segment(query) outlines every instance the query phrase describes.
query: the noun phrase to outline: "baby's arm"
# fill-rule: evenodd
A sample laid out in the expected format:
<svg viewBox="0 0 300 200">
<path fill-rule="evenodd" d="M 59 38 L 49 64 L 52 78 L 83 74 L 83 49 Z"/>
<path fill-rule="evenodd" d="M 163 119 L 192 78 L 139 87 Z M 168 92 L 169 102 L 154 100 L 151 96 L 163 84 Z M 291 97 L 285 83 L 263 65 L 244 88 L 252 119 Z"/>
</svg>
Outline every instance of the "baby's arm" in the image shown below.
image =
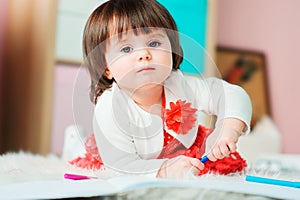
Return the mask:
<svg viewBox="0 0 300 200">
<path fill-rule="evenodd" d="M 230 153 L 236 151 L 236 146 L 239 136 L 250 131 L 250 123 L 252 111 L 251 101 L 247 93 L 239 86 L 230 84 L 220 79 L 213 78 L 205 79 L 197 79 L 193 78 L 190 82 L 191 88 L 196 88 L 194 92 L 199 96 L 200 110 L 208 114 L 217 116 L 217 121 L 213 133 L 208 137 L 206 145 L 206 153 L 210 160 L 222 159 Z"/>
<path fill-rule="evenodd" d="M 102 124 L 98 121 L 94 119 L 93 128 L 94 126 L 95 137 L 98 149 L 103 162 L 105 167 L 115 171 L 122 174 L 127 174 L 148 175 L 154 177 L 156 176 L 159 169 L 163 163 L 167 159 L 152 159 L 146 160 L 141 158 L 136 152 L 134 143 L 132 143 L 131 139 L 124 134 L 113 134 L 113 132 L 108 132 L 104 130 Z"/>
<path fill-rule="evenodd" d="M 236 151 L 238 139 L 246 127 L 246 124 L 242 121 L 236 118 L 225 118 L 223 121 L 221 126 L 217 126 L 216 128 L 210 137 L 208 137 L 207 142 L 207 149 L 209 150 L 208 155 L 209 160 L 214 161 L 218 159 L 221 159 Z M 217 138 L 217 140 L 215 135 L 219 136 L 219 138 Z"/>
<path fill-rule="evenodd" d="M 159 170 L 157 174 L 157 177 L 162 178 L 171 178 L 180 179 L 190 175 L 198 175 L 200 171 L 204 168 L 204 164 L 200 162 L 200 160 L 196 158 L 193 158 L 185 156 L 179 156 L 172 159 L 166 160 L 162 165 Z"/>
</svg>

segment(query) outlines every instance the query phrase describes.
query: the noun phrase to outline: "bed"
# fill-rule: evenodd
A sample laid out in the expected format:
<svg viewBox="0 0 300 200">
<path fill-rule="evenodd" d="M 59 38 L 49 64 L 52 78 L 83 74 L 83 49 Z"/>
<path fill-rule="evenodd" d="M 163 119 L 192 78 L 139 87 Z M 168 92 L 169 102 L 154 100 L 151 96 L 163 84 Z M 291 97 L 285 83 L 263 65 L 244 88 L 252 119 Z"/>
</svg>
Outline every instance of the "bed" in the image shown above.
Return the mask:
<svg viewBox="0 0 300 200">
<path fill-rule="evenodd" d="M 273 146 L 278 140 L 278 133 L 271 137 L 269 135 L 257 137 L 255 135 L 258 131 L 269 132 L 265 129 L 270 121 L 266 120 L 259 129 L 259 125 L 249 138 L 240 139 L 243 143 L 244 149 L 240 148 L 241 152 L 249 164 L 247 170 L 241 173 L 228 176 L 212 175 L 207 175 L 199 177 L 192 176 L 188 176 L 183 180 L 171 180 L 155 179 L 143 176 L 122 176 L 106 169 L 95 172 L 77 168 L 68 164 L 68 160 L 70 160 L 84 151 L 84 148 L 80 148 L 80 141 L 70 126 L 65 133 L 65 140 L 63 152 L 61 156 L 50 154 L 46 156 L 38 155 L 27 152 L 20 152 L 6 153 L 0 156 L 0 199 L 34 199 L 79 198 L 102 199 L 203 199 L 207 200 L 212 199 L 249 199 L 254 200 L 265 199 L 300 199 L 300 188 L 286 187 L 275 185 L 249 182 L 244 179 L 247 174 L 254 174 L 260 176 L 270 175 L 274 178 L 278 178 L 284 172 L 288 172 L 294 180 L 300 181 L 300 155 L 281 154 L 277 152 L 279 148 Z M 265 153 L 258 156 L 257 152 L 253 149 L 253 145 L 258 143 L 257 140 L 265 141 L 264 137 L 268 137 L 269 141 L 273 139 L 270 144 L 273 148 L 264 147 L 272 152 L 262 149 L 257 148 L 255 149 Z M 76 181 L 65 179 L 64 173 L 80 174 L 99 178 Z"/>
</svg>

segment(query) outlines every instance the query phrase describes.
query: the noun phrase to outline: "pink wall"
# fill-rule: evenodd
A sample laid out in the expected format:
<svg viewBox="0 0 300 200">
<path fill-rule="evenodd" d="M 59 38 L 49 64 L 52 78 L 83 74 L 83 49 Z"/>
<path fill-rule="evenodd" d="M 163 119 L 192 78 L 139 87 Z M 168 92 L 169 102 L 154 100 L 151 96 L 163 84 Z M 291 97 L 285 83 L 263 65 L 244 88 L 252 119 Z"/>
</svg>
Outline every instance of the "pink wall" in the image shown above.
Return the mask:
<svg viewBox="0 0 300 200">
<path fill-rule="evenodd" d="M 61 154 L 64 140 L 64 132 L 67 126 L 74 124 L 72 107 L 72 103 L 73 85 L 77 75 L 77 70 L 76 66 L 60 65 L 56 65 L 55 68 L 54 90 L 53 105 L 53 119 L 52 123 L 51 146 L 51 152 L 58 154 Z"/>
<path fill-rule="evenodd" d="M 92 127 L 93 105 L 89 99 L 89 85 L 90 81 L 89 76 L 85 68 L 81 67 L 78 65 L 73 65 L 57 64 L 55 67 L 55 71 L 53 109 L 52 127 L 51 142 L 51 152 L 58 154 L 62 153 L 63 144 L 64 140 L 64 135 L 65 131 L 68 126 L 76 124 L 83 128 L 80 133 L 81 138 L 85 137 L 92 132 Z"/>
<path fill-rule="evenodd" d="M 261 51 L 265 53 L 267 58 L 267 68 L 269 85 L 270 103 L 272 118 L 282 134 L 283 153 L 300 153 L 299 141 L 300 135 L 299 123 L 300 115 L 300 91 L 299 87 L 300 83 L 300 60 L 299 56 L 300 40 L 300 14 L 299 10 L 300 6 L 300 1 L 296 0 L 288 0 L 284 1 L 280 0 L 234 0 L 228 1 L 218 0 L 218 30 L 217 41 L 218 45 Z"/>
</svg>

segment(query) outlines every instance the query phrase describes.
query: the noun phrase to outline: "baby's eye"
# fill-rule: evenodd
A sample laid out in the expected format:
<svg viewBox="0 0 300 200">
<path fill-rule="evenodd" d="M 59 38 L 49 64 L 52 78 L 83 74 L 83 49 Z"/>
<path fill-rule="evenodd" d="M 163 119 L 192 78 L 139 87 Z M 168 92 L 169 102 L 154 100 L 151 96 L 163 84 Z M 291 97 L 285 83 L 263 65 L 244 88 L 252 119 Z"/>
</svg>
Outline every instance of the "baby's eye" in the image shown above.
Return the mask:
<svg viewBox="0 0 300 200">
<path fill-rule="evenodd" d="M 157 47 L 161 45 L 161 43 L 157 41 L 153 41 L 149 43 L 149 47 Z"/>
<path fill-rule="evenodd" d="M 128 46 L 123 48 L 122 47 L 121 52 L 128 53 L 132 51 L 134 49 Z"/>
</svg>

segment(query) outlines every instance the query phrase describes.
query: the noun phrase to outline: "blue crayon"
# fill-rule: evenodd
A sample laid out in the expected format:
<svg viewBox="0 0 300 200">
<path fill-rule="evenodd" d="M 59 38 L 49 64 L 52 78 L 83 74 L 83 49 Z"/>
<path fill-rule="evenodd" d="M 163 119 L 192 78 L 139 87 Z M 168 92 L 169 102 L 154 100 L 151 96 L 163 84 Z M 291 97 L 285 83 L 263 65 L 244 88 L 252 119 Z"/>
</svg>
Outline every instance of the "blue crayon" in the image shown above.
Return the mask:
<svg viewBox="0 0 300 200">
<path fill-rule="evenodd" d="M 251 176 L 247 175 L 246 177 L 246 181 L 261 183 L 268 184 L 284 186 L 289 187 L 300 188 L 300 182 L 295 181 L 291 181 L 275 179 L 260 177 L 255 176 Z"/>
<path fill-rule="evenodd" d="M 203 157 L 199 160 L 203 163 L 207 162 L 209 160 L 207 156 L 205 156 Z"/>
</svg>

